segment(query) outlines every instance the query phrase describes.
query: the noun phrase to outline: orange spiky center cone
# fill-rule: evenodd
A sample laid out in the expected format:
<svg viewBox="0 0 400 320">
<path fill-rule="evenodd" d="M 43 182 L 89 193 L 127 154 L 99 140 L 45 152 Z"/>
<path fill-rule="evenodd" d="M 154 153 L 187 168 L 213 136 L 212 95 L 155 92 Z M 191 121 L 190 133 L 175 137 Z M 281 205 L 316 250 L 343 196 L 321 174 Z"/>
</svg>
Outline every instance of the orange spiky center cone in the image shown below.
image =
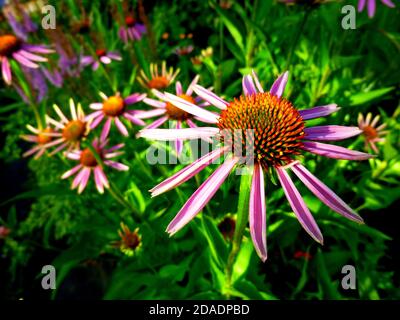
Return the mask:
<svg viewBox="0 0 400 320">
<path fill-rule="evenodd" d="M 114 117 L 123 114 L 125 109 L 125 104 L 124 99 L 118 96 L 112 96 L 103 102 L 103 111 L 106 115 Z"/>
<path fill-rule="evenodd" d="M 98 163 L 92 151 L 88 148 L 85 148 L 81 153 L 80 158 L 80 162 L 83 166 L 90 167 L 95 167 L 99 164 Z M 100 153 L 99 151 L 98 153 Z"/>
<path fill-rule="evenodd" d="M 9 56 L 20 48 L 21 42 L 18 38 L 13 35 L 4 35 L 0 36 L 0 56 Z"/>
<path fill-rule="evenodd" d="M 63 130 L 62 135 L 64 139 L 70 142 L 76 142 L 80 140 L 80 139 L 84 137 L 86 129 L 86 125 L 83 121 L 79 120 L 72 120 L 66 124 Z"/>
<path fill-rule="evenodd" d="M 224 143 L 232 146 L 234 152 L 241 155 L 249 160 L 253 160 L 258 162 L 265 168 L 273 166 L 280 166 L 289 163 L 293 160 L 293 156 L 299 154 L 304 136 L 304 122 L 298 111 L 288 100 L 278 97 L 267 92 L 244 96 L 231 102 L 221 113 L 218 124 Z"/>
<path fill-rule="evenodd" d="M 167 101 L 166 108 L 166 112 L 169 118 L 172 120 L 184 121 L 193 117 L 191 114 L 176 107 L 172 104 L 168 102 Z M 190 96 L 183 94 L 177 96 L 193 104 L 195 104 L 195 100 Z"/>
</svg>

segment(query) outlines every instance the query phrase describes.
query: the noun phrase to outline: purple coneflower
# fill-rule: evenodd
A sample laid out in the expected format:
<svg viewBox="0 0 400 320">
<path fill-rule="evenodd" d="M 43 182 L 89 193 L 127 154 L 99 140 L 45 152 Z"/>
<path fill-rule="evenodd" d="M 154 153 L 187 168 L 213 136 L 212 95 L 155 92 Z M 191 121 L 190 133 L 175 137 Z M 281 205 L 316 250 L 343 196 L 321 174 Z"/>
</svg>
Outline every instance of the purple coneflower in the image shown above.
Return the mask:
<svg viewBox="0 0 400 320">
<path fill-rule="evenodd" d="M 5 226 L 0 226 L 0 239 L 4 239 L 7 238 L 11 231 L 11 229 L 10 229 Z"/>
<path fill-rule="evenodd" d="M 51 155 L 59 151 L 67 147 L 68 147 L 68 150 L 79 148 L 81 140 L 86 137 L 90 130 L 90 123 L 85 119 L 85 115 L 79 102 L 76 108 L 74 101 L 70 98 L 70 110 L 72 118 L 71 120 L 68 119 L 57 105 L 53 105 L 53 108 L 61 120 L 57 121 L 47 115 L 46 116 L 46 121 L 56 127 L 57 132 L 52 134 L 56 139 L 48 143 L 44 144 L 44 148 L 49 148 L 55 146 L 59 146 L 49 154 Z M 59 129 L 62 132 L 58 132 Z"/>
<path fill-rule="evenodd" d="M 346 217 L 362 224 L 362 218 L 355 212 L 328 187 L 296 160 L 294 156 L 306 151 L 331 158 L 353 160 L 366 160 L 372 155 L 317 141 L 332 141 L 345 139 L 362 133 L 359 128 L 332 125 L 311 127 L 305 127 L 305 120 L 326 116 L 338 110 L 337 105 L 333 104 L 298 111 L 291 102 L 281 97 L 289 77 L 287 72 L 277 79 L 268 93 L 264 91 L 254 71 L 252 76 L 248 75 L 243 77 L 243 95 L 229 103 L 201 86 L 194 86 L 194 91 L 205 100 L 222 110 L 218 117 L 209 111 L 208 119 L 216 124 L 217 127 L 181 129 L 150 129 L 141 131 L 141 136 L 160 140 L 173 140 L 178 137 L 192 139 L 216 136 L 223 139 L 226 132 L 235 137 L 240 133 L 238 149 L 236 145 L 234 154 L 229 139 L 225 141 L 226 145 L 207 154 L 150 190 L 153 197 L 178 186 L 198 173 L 222 155 L 228 153 L 226 159 L 189 199 L 168 226 L 166 231 L 171 235 L 175 234 L 199 213 L 210 200 L 241 159 L 236 150 L 243 150 L 242 146 L 251 146 L 250 150 L 241 151 L 246 158 L 250 152 L 254 165 L 249 166 L 253 173 L 250 193 L 249 208 L 250 233 L 257 253 L 264 262 L 267 258 L 266 231 L 266 212 L 264 178 L 264 171 L 268 170 L 275 171 L 277 175 L 292 209 L 304 229 L 319 243 L 323 243 L 322 233 L 289 175 L 288 171 L 292 171 L 318 198 L 333 210 Z M 208 112 L 187 101 L 181 101 L 177 106 L 195 115 Z"/>
<path fill-rule="evenodd" d="M 75 160 L 81 162 L 79 164 L 63 174 L 61 178 L 65 179 L 76 174 L 72 184 L 72 189 L 78 188 L 78 193 L 82 193 L 85 188 L 86 187 L 92 171 L 93 173 L 96 187 L 99 193 L 104 193 L 104 188 L 109 188 L 109 183 L 101 165 L 97 161 L 95 156 L 89 148 L 82 150 L 76 150 L 66 153 L 66 157 L 72 160 Z M 105 148 L 108 141 L 107 140 L 95 139 L 92 144 L 98 155 L 106 167 L 108 166 L 120 171 L 125 171 L 129 170 L 129 167 L 121 163 L 110 160 L 122 154 L 123 152 L 117 150 L 121 149 L 125 144 L 119 144 L 108 149 Z"/>
<path fill-rule="evenodd" d="M 121 26 L 118 33 L 119 37 L 126 43 L 130 40 L 135 41 L 139 41 L 146 32 L 146 28 L 144 24 L 137 22 L 137 20 L 131 16 L 126 16 L 125 21 L 126 26 Z"/>
<path fill-rule="evenodd" d="M 101 139 L 104 140 L 108 136 L 112 121 L 113 121 L 120 132 L 125 136 L 129 135 L 127 129 L 120 118 L 122 117 L 138 125 L 146 125 L 143 121 L 134 116 L 140 111 L 132 110 L 127 110 L 127 106 L 135 104 L 143 100 L 146 96 L 146 94 L 140 94 L 136 93 L 124 98 L 121 97 L 119 93 L 108 98 L 104 93 L 100 92 L 100 95 L 104 102 L 94 103 L 90 104 L 90 108 L 96 111 L 86 117 L 91 120 L 91 130 L 98 126 L 103 119 L 107 118 L 101 134 Z"/>
<path fill-rule="evenodd" d="M 159 101 L 149 98 L 145 98 L 143 102 L 156 108 L 155 110 L 140 112 L 136 114 L 136 118 L 145 119 L 160 116 L 157 120 L 148 125 L 145 129 L 153 129 L 157 128 L 169 120 L 175 122 L 176 129 L 180 129 L 184 123 L 191 128 L 197 128 L 197 125 L 192 120 L 194 119 L 205 122 L 210 122 L 206 119 L 204 119 L 200 116 L 195 116 L 187 112 L 176 106 L 176 104 L 183 100 L 200 107 L 209 106 L 208 102 L 203 101 L 201 97 L 192 97 L 193 93 L 193 87 L 198 83 L 199 76 L 196 76 L 188 87 L 186 91 L 183 91 L 181 83 L 177 80 L 176 87 L 176 96 L 168 93 L 162 93 L 155 89 L 152 90 L 153 94 L 163 101 Z M 175 140 L 175 148 L 178 154 L 180 154 L 183 148 L 183 140 Z"/>
<path fill-rule="evenodd" d="M 81 62 L 82 66 L 87 67 L 85 66 L 92 65 L 92 70 L 96 70 L 100 67 L 100 63 L 106 64 L 110 64 L 113 60 L 120 61 L 123 59 L 122 58 L 118 53 L 106 51 L 105 49 L 98 49 L 100 50 L 96 50 L 96 57 L 90 56 L 84 56 L 82 57 Z"/>
<path fill-rule="evenodd" d="M 376 0 L 359 0 L 358 5 L 358 11 L 360 12 L 364 10 L 366 4 L 367 2 L 367 7 L 368 15 L 371 19 L 375 14 L 376 8 Z M 381 0 L 382 3 L 391 8 L 393 8 L 395 7 L 394 3 L 390 0 Z"/>
<path fill-rule="evenodd" d="M 174 49 L 174 53 L 178 55 L 179 56 L 185 56 L 190 54 L 194 50 L 194 46 L 192 45 L 186 45 L 188 46 L 184 46 L 178 47 Z"/>
<path fill-rule="evenodd" d="M 179 68 L 175 70 L 171 67 L 169 69 L 167 73 L 166 62 L 162 61 L 161 73 L 159 73 L 159 69 L 157 65 L 152 63 L 150 65 L 150 78 L 147 77 L 143 70 L 141 70 L 141 77 L 138 77 L 138 81 L 144 88 L 151 89 L 156 89 L 158 90 L 165 89 L 173 83 L 180 70 Z"/>
<path fill-rule="evenodd" d="M 5 35 L 0 35 L 0 58 L 2 73 L 3 78 L 7 85 L 11 85 L 12 81 L 12 76 L 10 63 L 9 59 L 13 59 L 23 66 L 34 69 L 39 68 L 38 62 L 46 62 L 48 58 L 45 58 L 34 53 L 44 54 L 48 54 L 54 51 L 50 49 L 43 45 L 35 45 L 27 44 L 22 40 L 13 35 L 7 34 Z"/>
<path fill-rule="evenodd" d="M 381 116 L 377 114 L 371 122 L 372 114 L 368 113 L 365 119 L 363 115 L 359 112 L 358 119 L 358 123 L 359 127 L 362 131 L 362 135 L 364 136 L 365 142 L 365 148 L 367 149 L 369 145 L 375 153 L 380 153 L 376 145 L 377 142 L 383 142 L 385 139 L 382 137 L 389 132 L 383 130 L 387 127 L 386 123 L 382 124 L 377 127 L 377 124 Z"/>
<path fill-rule="evenodd" d="M 3 11 L 6 18 L 15 35 L 22 39 L 26 41 L 29 33 L 36 32 L 38 28 L 36 24 L 32 20 L 27 12 L 19 6 L 13 10 L 14 9 L 4 9 Z M 17 11 L 18 15 L 13 12 Z"/>
</svg>

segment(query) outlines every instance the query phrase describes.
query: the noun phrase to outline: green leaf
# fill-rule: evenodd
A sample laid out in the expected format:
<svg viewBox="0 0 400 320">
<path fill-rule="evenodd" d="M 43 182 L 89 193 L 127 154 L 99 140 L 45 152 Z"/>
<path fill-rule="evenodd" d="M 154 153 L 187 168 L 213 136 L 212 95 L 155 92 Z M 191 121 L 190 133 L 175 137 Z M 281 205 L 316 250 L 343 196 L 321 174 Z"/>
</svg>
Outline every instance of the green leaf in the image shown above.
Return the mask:
<svg viewBox="0 0 400 320">
<path fill-rule="evenodd" d="M 367 103 L 371 101 L 382 97 L 394 89 L 394 87 L 390 87 L 386 88 L 378 89 L 367 92 L 360 92 L 350 96 L 350 104 L 351 106 L 360 105 Z"/>
<path fill-rule="evenodd" d="M 218 266 L 222 269 L 224 268 L 228 255 L 228 249 L 226 244 L 220 232 L 213 221 L 210 218 L 203 214 L 202 217 L 202 227 L 204 235 L 208 243 L 211 254 Z"/>
</svg>

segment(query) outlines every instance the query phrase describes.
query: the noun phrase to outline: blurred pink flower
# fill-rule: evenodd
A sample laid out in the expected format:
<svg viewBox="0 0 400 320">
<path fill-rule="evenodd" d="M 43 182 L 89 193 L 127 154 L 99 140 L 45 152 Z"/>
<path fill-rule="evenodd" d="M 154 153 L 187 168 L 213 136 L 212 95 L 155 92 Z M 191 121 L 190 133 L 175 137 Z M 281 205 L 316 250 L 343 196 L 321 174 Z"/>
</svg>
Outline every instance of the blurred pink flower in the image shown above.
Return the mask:
<svg viewBox="0 0 400 320">
<path fill-rule="evenodd" d="M 372 114 L 368 113 L 364 120 L 363 114 L 359 113 L 358 118 L 358 123 L 359 127 L 362 131 L 362 135 L 364 136 L 365 142 L 365 148 L 367 149 L 369 145 L 375 153 L 380 153 L 376 145 L 377 142 L 383 142 L 385 139 L 382 137 L 388 133 L 388 131 L 384 131 L 387 125 L 385 123 L 378 126 L 377 125 L 381 115 L 376 115 L 371 122 Z"/>
<path fill-rule="evenodd" d="M 91 174 L 93 172 L 96 187 L 99 193 L 104 193 L 104 188 L 109 188 L 109 182 L 100 163 L 98 163 L 94 154 L 89 148 L 82 150 L 77 150 L 66 153 L 66 157 L 72 160 L 79 161 L 79 164 L 63 174 L 61 178 L 65 179 L 75 175 L 72 185 L 72 189 L 78 188 L 78 193 L 82 193 L 85 188 L 86 187 Z M 113 161 L 112 159 L 124 153 L 116 150 L 121 149 L 125 144 L 119 144 L 108 149 L 105 148 L 108 140 L 95 139 L 92 144 L 97 153 L 104 165 L 120 171 L 125 171 L 129 170 L 129 167 L 121 163 Z"/>
<path fill-rule="evenodd" d="M 376 0 L 359 0 L 358 3 L 358 11 L 360 12 L 364 10 L 366 3 L 367 5 L 368 16 L 371 18 L 375 15 L 376 7 Z M 391 8 L 393 8 L 395 7 L 394 3 L 390 0 L 381 0 L 382 3 L 387 6 Z"/>
<path fill-rule="evenodd" d="M 101 135 L 101 139 L 104 140 L 108 136 L 112 122 L 114 122 L 116 126 L 122 135 L 128 136 L 128 131 L 127 129 L 121 120 L 121 118 L 125 118 L 135 124 L 140 125 L 146 124 L 141 120 L 134 116 L 140 111 L 131 110 L 127 110 L 128 106 L 135 104 L 143 100 L 146 96 L 146 94 L 135 93 L 123 99 L 118 92 L 115 96 L 108 97 L 104 93 L 100 92 L 100 95 L 104 102 L 94 103 L 90 104 L 90 108 L 96 111 L 88 115 L 86 118 L 91 120 L 91 130 L 98 126 L 103 119 L 106 119 Z"/>
<path fill-rule="evenodd" d="M 110 52 L 103 49 L 98 49 L 100 50 L 96 50 L 96 57 L 90 56 L 83 56 L 81 59 L 81 65 L 84 67 L 91 65 L 93 70 L 97 70 L 99 68 L 100 64 L 100 63 L 105 64 L 109 64 L 114 60 L 118 61 L 122 61 L 122 58 L 118 53 L 114 52 Z"/>
</svg>

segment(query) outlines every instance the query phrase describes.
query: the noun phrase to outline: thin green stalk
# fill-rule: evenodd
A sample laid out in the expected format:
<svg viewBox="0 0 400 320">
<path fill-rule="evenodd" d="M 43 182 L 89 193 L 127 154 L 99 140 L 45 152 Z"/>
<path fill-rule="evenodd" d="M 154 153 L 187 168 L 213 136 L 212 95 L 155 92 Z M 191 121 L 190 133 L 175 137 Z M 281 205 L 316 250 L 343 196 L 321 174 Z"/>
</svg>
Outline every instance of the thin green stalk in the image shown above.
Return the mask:
<svg viewBox="0 0 400 320">
<path fill-rule="evenodd" d="M 240 189 L 238 205 L 236 224 L 232 245 L 231 251 L 229 255 L 225 271 L 226 276 L 225 283 L 225 288 L 227 297 L 229 298 L 232 287 L 232 283 L 233 267 L 240 249 L 243 237 L 244 232 L 247 225 L 248 219 L 249 202 L 250 194 L 251 182 L 252 174 L 243 174 L 241 177 Z"/>
<path fill-rule="evenodd" d="M 289 53 L 286 64 L 285 70 L 289 70 L 289 66 L 290 66 L 293 54 L 296 48 L 301 35 L 303 32 L 305 25 L 312 10 L 312 8 L 310 7 L 308 7 L 305 12 L 302 20 L 296 34 L 290 50 Z"/>
<path fill-rule="evenodd" d="M 142 219 L 140 212 L 127 200 L 125 198 L 122 193 L 115 184 L 111 182 L 109 188 L 107 188 L 109 192 L 118 203 L 125 207 L 132 213 L 134 218 L 136 222 L 140 222 Z M 89 144 L 88 148 L 89 148 L 96 160 L 99 165 L 103 168 L 104 168 L 104 164 L 100 156 L 96 150 L 93 146 L 94 145 Z"/>
</svg>

